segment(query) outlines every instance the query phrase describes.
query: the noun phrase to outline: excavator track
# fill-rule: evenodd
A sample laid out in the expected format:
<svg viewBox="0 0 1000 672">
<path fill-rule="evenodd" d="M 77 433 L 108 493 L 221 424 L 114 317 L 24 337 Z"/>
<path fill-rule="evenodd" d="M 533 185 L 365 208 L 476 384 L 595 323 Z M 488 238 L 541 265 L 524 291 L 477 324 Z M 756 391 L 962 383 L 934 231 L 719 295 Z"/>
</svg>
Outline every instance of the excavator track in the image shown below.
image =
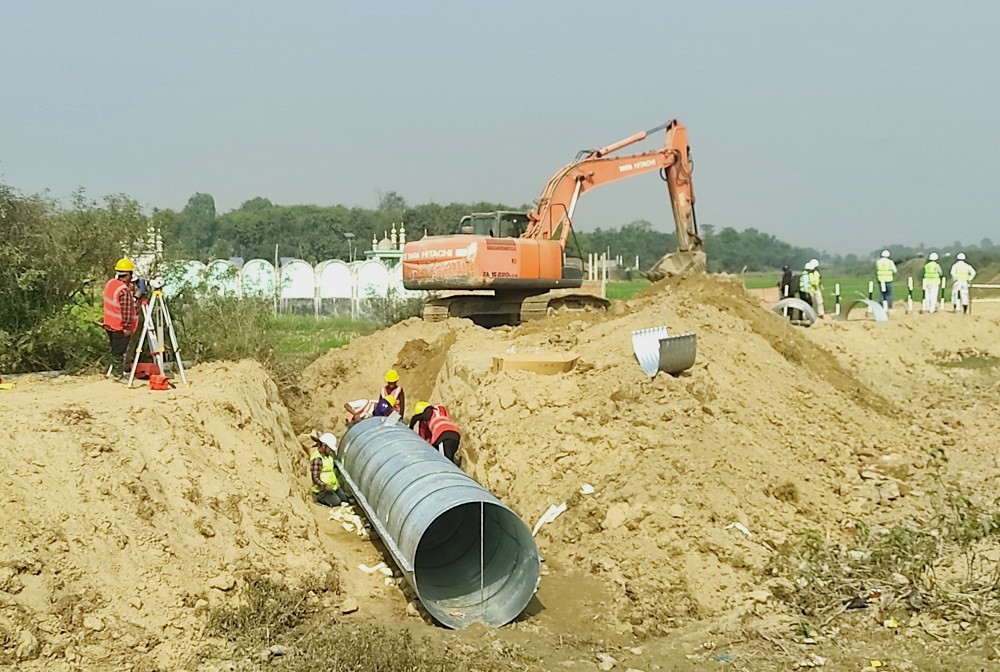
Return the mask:
<svg viewBox="0 0 1000 672">
<path fill-rule="evenodd" d="M 432 299 L 424 304 L 421 315 L 425 321 L 434 322 L 443 321 L 451 317 L 467 318 L 482 326 L 489 327 L 515 324 L 548 316 L 563 310 L 576 311 L 605 310 L 611 305 L 608 300 L 600 296 L 584 293 L 576 293 L 566 290 L 555 290 L 538 294 L 504 293 L 498 296 L 485 296 L 481 294 L 456 294 Z"/>
</svg>

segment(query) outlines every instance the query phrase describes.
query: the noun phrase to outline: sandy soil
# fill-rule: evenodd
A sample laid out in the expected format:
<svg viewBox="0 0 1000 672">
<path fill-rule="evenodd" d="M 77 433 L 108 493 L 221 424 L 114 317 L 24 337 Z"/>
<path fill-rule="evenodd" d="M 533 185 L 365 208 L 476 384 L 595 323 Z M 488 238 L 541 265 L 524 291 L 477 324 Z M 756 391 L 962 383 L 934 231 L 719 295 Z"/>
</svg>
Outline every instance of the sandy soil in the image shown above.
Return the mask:
<svg viewBox="0 0 1000 672">
<path fill-rule="evenodd" d="M 1 398 L 0 443 L 6 466 L 0 488 L 0 655 L 28 669 L 125 669 L 140 656 L 156 669 L 174 669 L 203 639 L 205 609 L 230 599 L 243 576 L 255 571 L 291 577 L 338 568 L 345 597 L 358 601 L 357 617 L 407 626 L 451 646 L 494 641 L 536 669 L 595 670 L 600 652 L 615 656 L 618 669 L 705 669 L 729 660 L 738 669 L 791 669 L 811 652 L 829 659 L 824 669 L 859 669 L 871 659 L 893 660 L 898 669 L 989 669 L 991 652 L 955 638 L 956 659 L 941 657 L 951 644 L 922 636 L 892 637 L 874 630 L 864 615 L 845 619 L 808 649 L 790 635 L 797 620 L 778 596 L 782 585 L 768 572 L 774 550 L 808 528 L 836 540 L 856 518 L 889 525 L 927 510 L 927 449 L 942 444 L 951 456 L 948 477 L 985 502 L 1000 495 L 997 442 L 1000 379 L 997 367 L 942 367 L 971 354 L 1000 356 L 1000 304 L 981 304 L 973 316 L 897 314 L 889 324 L 825 321 L 808 330 L 787 325 L 723 277 L 660 285 L 606 313 L 563 314 L 515 328 L 484 330 L 462 319 L 433 324 L 411 319 L 317 359 L 282 401 L 269 377 L 254 363 L 200 366 L 192 373 L 193 387 L 162 393 L 124 389 L 94 378 L 25 379 Z M 532 524 L 552 504 L 568 502 L 569 510 L 537 535 L 546 570 L 537 598 L 518 622 L 502 630 L 444 633 L 410 609 L 405 593 L 356 568 L 383 559 L 377 546 L 344 531 L 309 501 L 301 434 L 316 426 L 340 432 L 343 401 L 374 394 L 387 368 L 398 368 L 410 405 L 423 398 L 448 406 L 463 432 L 463 466 Z M 643 375 L 631 351 L 630 331 L 660 325 L 698 333 L 699 355 L 695 367 L 679 377 Z M 491 371 L 492 356 L 509 351 L 574 351 L 580 358 L 572 372 L 553 376 Z"/>
</svg>

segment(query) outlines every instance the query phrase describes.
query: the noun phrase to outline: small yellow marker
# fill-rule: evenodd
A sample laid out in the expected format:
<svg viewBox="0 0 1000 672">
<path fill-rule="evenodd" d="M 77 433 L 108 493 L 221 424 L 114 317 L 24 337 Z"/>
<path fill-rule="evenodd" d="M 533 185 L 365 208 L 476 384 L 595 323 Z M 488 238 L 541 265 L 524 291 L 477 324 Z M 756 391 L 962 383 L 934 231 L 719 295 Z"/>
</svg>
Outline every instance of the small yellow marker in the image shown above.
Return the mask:
<svg viewBox="0 0 1000 672">
<path fill-rule="evenodd" d="M 897 628 L 899 625 L 898 621 L 895 618 L 891 617 L 884 621 L 884 627 L 889 628 Z"/>
</svg>

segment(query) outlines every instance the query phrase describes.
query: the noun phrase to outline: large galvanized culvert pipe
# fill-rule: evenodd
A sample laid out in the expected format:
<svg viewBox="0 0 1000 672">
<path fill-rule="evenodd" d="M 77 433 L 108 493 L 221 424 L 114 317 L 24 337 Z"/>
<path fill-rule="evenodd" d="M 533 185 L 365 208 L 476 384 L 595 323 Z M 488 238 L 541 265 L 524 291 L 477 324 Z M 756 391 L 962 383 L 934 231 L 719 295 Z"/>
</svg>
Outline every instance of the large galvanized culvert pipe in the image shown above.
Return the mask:
<svg viewBox="0 0 1000 672">
<path fill-rule="evenodd" d="M 439 623 L 458 630 L 477 622 L 499 627 L 515 619 L 529 603 L 539 581 L 539 557 L 530 529 L 514 512 L 401 423 L 386 424 L 383 418 L 369 418 L 350 428 L 339 445 L 337 462 L 345 481 L 425 608 Z"/>
</svg>

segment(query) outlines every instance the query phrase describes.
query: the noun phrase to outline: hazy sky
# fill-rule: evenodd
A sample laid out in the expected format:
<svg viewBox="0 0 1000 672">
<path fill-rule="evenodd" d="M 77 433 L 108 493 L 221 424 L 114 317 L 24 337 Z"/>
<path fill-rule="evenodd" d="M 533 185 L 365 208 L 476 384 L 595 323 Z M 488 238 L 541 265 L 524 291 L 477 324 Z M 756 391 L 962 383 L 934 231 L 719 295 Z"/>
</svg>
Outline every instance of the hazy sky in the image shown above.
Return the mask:
<svg viewBox="0 0 1000 672">
<path fill-rule="evenodd" d="M 69 2 L 0 0 L 0 179 L 28 192 L 47 189 L 60 198 L 81 185 L 94 195 L 123 191 L 149 206 L 180 208 L 194 191 L 210 192 L 223 212 L 257 195 L 282 204 L 307 203 L 375 206 L 377 191 L 398 190 L 410 203 L 488 200 L 516 204 L 535 200 L 548 178 L 580 149 L 600 146 L 675 117 L 689 127 L 699 222 L 767 231 L 791 242 L 836 251 L 868 251 L 889 242 L 999 241 L 997 180 L 1000 175 L 1000 2 L 589 2 L 421 2 L 273 1 Z M 673 229 L 664 184 L 653 174 L 594 190 L 580 202 L 576 223 L 582 230 L 646 218 L 662 229 Z"/>
</svg>

